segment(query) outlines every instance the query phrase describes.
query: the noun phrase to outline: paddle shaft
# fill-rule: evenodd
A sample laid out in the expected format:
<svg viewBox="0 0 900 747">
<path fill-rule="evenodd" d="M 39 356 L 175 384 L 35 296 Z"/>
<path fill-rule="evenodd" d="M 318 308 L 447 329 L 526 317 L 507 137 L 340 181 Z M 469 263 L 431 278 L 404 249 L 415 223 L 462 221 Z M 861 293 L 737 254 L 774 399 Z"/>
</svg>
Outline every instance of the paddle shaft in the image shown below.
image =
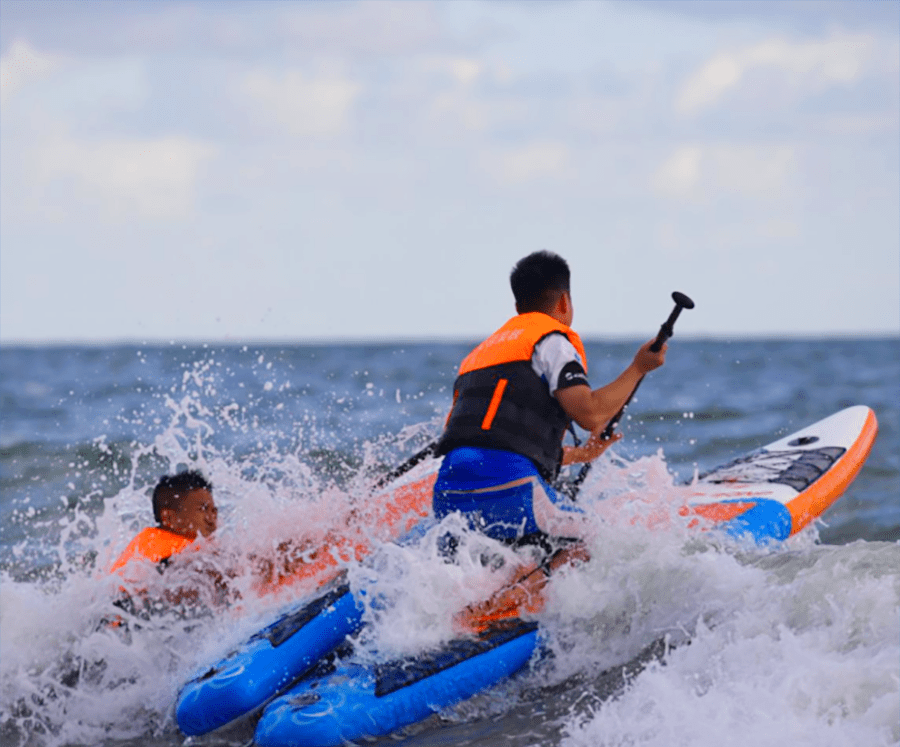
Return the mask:
<svg viewBox="0 0 900 747">
<path fill-rule="evenodd" d="M 433 455 L 437 446 L 438 441 L 433 441 L 400 465 L 383 476 L 373 485 L 372 490 L 377 490 L 382 488 L 395 479 L 409 471 L 425 459 Z"/>
<path fill-rule="evenodd" d="M 649 349 L 653 352 L 659 352 L 667 340 L 673 336 L 675 323 L 683 309 L 694 309 L 694 302 L 681 292 L 673 292 L 672 297 L 675 302 L 675 306 L 667 319 L 661 326 L 658 334 Z M 627 400 L 612 419 L 608 422 L 600 437 L 605 440 L 610 439 L 643 380 L 645 376 L 641 376 L 635 385 Z M 582 467 L 575 479 L 567 487 L 566 491 L 570 497 L 574 498 L 591 469 L 593 462 L 587 462 Z"/>
<path fill-rule="evenodd" d="M 659 352 L 667 340 L 674 335 L 674 325 L 683 308 L 692 309 L 694 305 L 693 301 L 682 293 L 674 292 L 672 297 L 676 304 L 668 318 L 661 326 L 658 334 L 650 348 L 651 352 Z M 609 439 L 641 384 L 645 376 L 641 376 L 625 403 L 609 422 L 601 435 L 602 439 Z"/>
</svg>

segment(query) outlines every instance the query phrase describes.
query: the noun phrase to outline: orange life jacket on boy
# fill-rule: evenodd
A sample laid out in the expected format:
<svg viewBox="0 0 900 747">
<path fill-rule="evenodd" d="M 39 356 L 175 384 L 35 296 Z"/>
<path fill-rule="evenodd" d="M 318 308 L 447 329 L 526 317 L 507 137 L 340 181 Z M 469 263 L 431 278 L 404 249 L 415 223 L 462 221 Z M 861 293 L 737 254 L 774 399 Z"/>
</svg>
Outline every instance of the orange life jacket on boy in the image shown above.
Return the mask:
<svg viewBox="0 0 900 747">
<path fill-rule="evenodd" d="M 122 568 L 135 558 L 144 559 L 153 563 L 162 563 L 172 556 L 181 552 L 191 544 L 194 540 L 159 527 L 149 527 L 142 530 L 130 543 L 109 570 L 115 572 Z"/>
</svg>

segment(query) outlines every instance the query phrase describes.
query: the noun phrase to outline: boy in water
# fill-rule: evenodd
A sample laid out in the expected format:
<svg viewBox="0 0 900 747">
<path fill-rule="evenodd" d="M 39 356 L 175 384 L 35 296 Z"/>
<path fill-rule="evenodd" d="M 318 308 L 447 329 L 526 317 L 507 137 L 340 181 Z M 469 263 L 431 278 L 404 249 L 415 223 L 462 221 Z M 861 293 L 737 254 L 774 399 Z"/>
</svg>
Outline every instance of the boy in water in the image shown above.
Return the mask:
<svg viewBox="0 0 900 747">
<path fill-rule="evenodd" d="M 584 514 L 573 504 L 559 498 L 551 484 L 564 464 L 592 461 L 601 455 L 619 436 L 607 440 L 600 437 L 605 427 L 624 405 L 642 377 L 664 363 L 666 347 L 657 353 L 650 351 L 651 341 L 642 346 L 624 372 L 610 384 L 592 391 L 588 383 L 586 354 L 579 336 L 570 327 L 573 317 L 569 267 L 563 258 L 543 250 L 523 258 L 514 266 L 510 279 L 517 315 L 473 350 L 462 363 L 454 387 L 454 402 L 436 452 L 445 455 L 434 487 L 433 510 L 439 519 L 453 512 L 462 512 L 473 526 L 493 538 L 512 543 L 536 543 L 545 547 L 549 537 L 569 539 L 584 537 Z M 564 448 L 561 441 L 572 420 L 592 434 L 583 446 Z"/>
<path fill-rule="evenodd" d="M 217 528 L 217 510 L 212 494 L 212 486 L 199 471 L 189 471 L 174 475 L 164 475 L 153 490 L 152 501 L 154 516 L 158 526 L 145 528 L 134 538 L 110 570 L 117 571 L 136 559 L 140 558 L 157 564 L 162 571 L 171 557 L 182 552 L 194 542 L 199 534 L 206 538 L 211 536 Z"/>
<path fill-rule="evenodd" d="M 159 606 L 160 599 L 154 603 L 148 598 L 145 588 L 153 577 L 147 575 L 147 565 L 152 564 L 160 574 L 168 567 L 173 557 L 184 553 L 193 546 L 198 537 L 209 538 L 216 530 L 218 513 L 212 494 L 212 485 L 199 471 L 189 471 L 173 475 L 165 475 L 159 481 L 152 494 L 153 511 L 157 526 L 144 528 L 131 542 L 111 567 L 111 572 L 119 574 L 129 588 L 121 587 L 121 597 L 115 604 L 130 612 L 136 612 L 133 595 L 128 591 L 135 592 L 144 601 L 144 614 Z M 218 605 L 228 599 L 227 585 L 221 573 L 213 567 L 205 567 L 193 577 L 200 583 L 165 589 L 162 594 L 162 605 L 196 604 L 200 599 L 201 586 L 212 583 L 208 601 Z"/>
<path fill-rule="evenodd" d="M 275 550 L 262 556 L 254 552 L 244 554 L 239 571 L 225 566 L 229 561 L 227 552 L 220 552 L 212 542 L 201 541 L 210 539 L 218 527 L 218 512 L 213 496 L 213 485 L 198 471 L 188 471 L 173 475 L 163 475 L 152 493 L 153 511 L 157 526 L 144 528 L 130 543 L 109 570 L 121 577 L 128 588 L 121 587 L 122 597 L 116 604 L 131 612 L 135 611 L 132 591 L 144 601 L 146 607 L 151 604 L 145 589 L 152 584 L 155 574 L 148 573 L 148 566 L 162 574 L 177 555 L 185 560 L 184 564 L 179 563 L 179 569 L 190 568 L 189 574 L 179 573 L 180 580 L 188 582 L 178 586 L 167 586 L 153 606 L 195 605 L 202 600 L 208 605 L 220 606 L 240 598 L 241 594 L 232 580 L 248 570 L 255 594 L 276 592 L 282 585 L 290 584 L 305 565 L 317 557 L 316 549 L 306 542 L 289 539 L 278 543 Z M 233 555 L 229 564 L 234 565 Z"/>
</svg>

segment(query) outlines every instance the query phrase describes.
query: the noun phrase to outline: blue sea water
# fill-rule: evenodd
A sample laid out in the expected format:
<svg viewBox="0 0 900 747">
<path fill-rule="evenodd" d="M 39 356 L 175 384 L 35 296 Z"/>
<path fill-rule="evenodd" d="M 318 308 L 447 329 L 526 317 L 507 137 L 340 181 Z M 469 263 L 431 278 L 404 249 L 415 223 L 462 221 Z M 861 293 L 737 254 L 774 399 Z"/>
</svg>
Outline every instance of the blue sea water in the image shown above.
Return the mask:
<svg viewBox="0 0 900 747">
<path fill-rule="evenodd" d="M 612 530 L 592 549 L 592 562 L 553 581 L 545 628 L 551 654 L 508 683 L 407 731 L 399 743 L 407 745 L 748 745 L 894 745 L 900 742 L 900 341 L 894 339 L 672 340 L 667 365 L 646 377 L 621 426 L 626 438 L 595 469 L 583 492 L 585 503 L 602 502 L 605 488 L 623 482 L 657 496 L 693 476 L 852 404 L 868 404 L 878 416 L 880 433 L 865 467 L 843 497 L 813 526 L 775 550 L 735 547 L 674 533 Z M 5 745 L 181 745 L 171 710 L 180 684 L 267 618 L 264 607 L 136 632 L 129 642 L 95 625 L 109 604 L 108 564 L 139 528 L 152 522 L 148 493 L 160 475 L 188 465 L 201 468 L 215 483 L 222 540 L 238 548 L 274 538 L 314 535 L 326 524 L 344 521 L 375 479 L 437 436 L 450 403 L 454 369 L 472 343 L 382 343 L 340 345 L 237 344 L 229 345 L 4 346 L 0 354 L 0 640 L 0 742 Z M 610 380 L 629 362 L 638 342 L 588 342 L 593 385 Z M 413 642 L 432 609 L 408 599 L 384 633 Z M 253 735 L 251 723 L 190 742 L 199 745 L 246 745 Z M 441 568 L 420 558 L 414 577 L 419 589 L 442 589 Z M 637 668 L 641 652 L 666 636 L 685 643 Z M 633 675 L 623 680 L 621 665 L 632 663 Z"/>
</svg>

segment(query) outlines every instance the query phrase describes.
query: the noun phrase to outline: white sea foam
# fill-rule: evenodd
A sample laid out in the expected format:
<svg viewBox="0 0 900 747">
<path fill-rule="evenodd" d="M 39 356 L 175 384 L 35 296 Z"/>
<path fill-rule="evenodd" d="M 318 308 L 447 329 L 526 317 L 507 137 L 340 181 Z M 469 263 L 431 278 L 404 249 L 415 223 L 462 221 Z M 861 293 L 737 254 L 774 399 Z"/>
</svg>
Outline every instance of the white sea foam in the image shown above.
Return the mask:
<svg viewBox="0 0 900 747">
<path fill-rule="evenodd" d="M 557 589 L 559 600 L 585 599 L 582 611 L 561 603 L 559 619 L 566 619 L 568 632 L 557 637 L 566 644 L 556 663 L 559 678 L 591 668 L 595 673 L 626 660 L 660 634 L 669 633 L 683 642 L 634 678 L 619 695 L 565 716 L 565 747 L 651 747 L 785 744 L 822 746 L 895 745 L 900 741 L 898 681 L 900 580 L 900 545 L 858 542 L 844 547 L 810 547 L 773 554 L 733 554 L 724 549 L 671 548 L 664 542 L 627 553 L 603 575 L 598 567 L 591 573 L 565 575 Z"/>
<path fill-rule="evenodd" d="M 235 601 L 227 608 L 213 606 L 196 610 L 186 619 L 176 610 L 156 613 L 150 620 L 132 620 L 113 604 L 119 583 L 106 570 L 139 528 L 154 523 L 147 490 L 129 486 L 107 501 L 102 515 L 93 517 L 79 512 L 63 519 L 57 546 L 46 549 L 54 562 L 32 578 L 0 579 L 0 743 L 44 747 L 167 736 L 177 741 L 172 710 L 179 690 L 187 680 L 274 619 L 286 604 L 315 588 L 319 577 L 260 598 L 254 590 L 251 556 L 273 557 L 278 544 L 287 540 L 317 548 L 327 545 L 328 532 L 372 543 L 378 536 L 366 522 L 368 492 L 351 485 L 343 490 L 314 476 L 308 464 L 297 455 L 263 448 L 244 460 L 212 448 L 203 438 L 222 422 L 192 396 L 170 401 L 171 422 L 151 445 L 137 448 L 134 465 L 143 453 L 162 458 L 172 472 L 181 464 L 192 464 L 213 481 L 221 523 L 201 564 L 172 564 L 163 577 L 151 572 L 145 581 L 150 596 L 177 585 L 204 590 L 207 569 L 226 576 Z M 92 537 L 84 538 L 78 524 L 93 524 Z M 127 629 L 103 621 L 127 619 Z M 232 418 L 233 408 L 222 411 Z M 368 485 L 361 470 L 360 483 Z"/>
</svg>

